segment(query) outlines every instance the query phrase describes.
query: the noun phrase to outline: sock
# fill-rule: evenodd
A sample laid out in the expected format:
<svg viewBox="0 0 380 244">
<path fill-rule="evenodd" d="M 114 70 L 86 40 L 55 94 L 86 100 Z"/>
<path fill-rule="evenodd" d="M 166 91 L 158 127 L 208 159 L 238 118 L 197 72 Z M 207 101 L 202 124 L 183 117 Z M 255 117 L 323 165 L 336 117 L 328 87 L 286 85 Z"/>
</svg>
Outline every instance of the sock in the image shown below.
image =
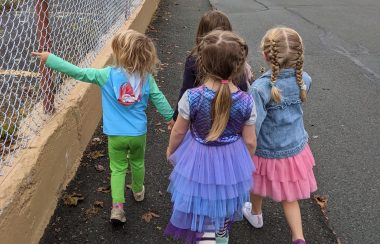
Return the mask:
<svg viewBox="0 0 380 244">
<path fill-rule="evenodd" d="M 111 206 L 114 208 L 119 208 L 123 209 L 123 205 L 125 204 L 121 203 L 115 203 Z"/>
<path fill-rule="evenodd" d="M 216 232 L 216 236 L 219 237 L 223 238 L 224 237 L 228 237 L 228 229 L 230 222 L 230 220 L 226 220 L 224 224 L 224 227 L 218 231 Z"/>
</svg>

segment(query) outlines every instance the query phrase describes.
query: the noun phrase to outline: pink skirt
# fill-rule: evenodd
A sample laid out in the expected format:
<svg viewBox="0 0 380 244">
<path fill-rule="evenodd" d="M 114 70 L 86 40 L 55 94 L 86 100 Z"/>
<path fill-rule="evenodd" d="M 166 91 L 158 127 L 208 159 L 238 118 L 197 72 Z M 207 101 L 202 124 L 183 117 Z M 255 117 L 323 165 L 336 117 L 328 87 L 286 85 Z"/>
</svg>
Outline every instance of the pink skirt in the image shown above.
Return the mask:
<svg viewBox="0 0 380 244">
<path fill-rule="evenodd" d="M 297 200 L 310 198 L 310 193 L 317 190 L 316 180 L 313 171 L 313 167 L 315 164 L 314 158 L 308 144 L 306 144 L 304 149 L 301 152 L 294 156 L 286 158 L 267 158 L 256 156 L 254 156 L 253 160 L 256 167 L 256 171 L 253 175 L 254 181 L 253 193 L 263 197 L 269 197 L 278 202 L 285 201 L 291 202 Z"/>
</svg>

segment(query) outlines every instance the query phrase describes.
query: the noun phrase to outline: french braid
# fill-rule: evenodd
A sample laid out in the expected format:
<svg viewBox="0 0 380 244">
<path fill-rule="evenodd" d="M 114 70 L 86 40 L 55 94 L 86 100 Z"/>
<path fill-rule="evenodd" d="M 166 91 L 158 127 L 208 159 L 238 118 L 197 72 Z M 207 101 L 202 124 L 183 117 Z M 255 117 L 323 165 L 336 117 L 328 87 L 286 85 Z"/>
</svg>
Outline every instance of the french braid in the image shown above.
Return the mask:
<svg viewBox="0 0 380 244">
<path fill-rule="evenodd" d="M 285 68 L 295 68 L 296 82 L 300 89 L 300 97 L 302 102 L 306 101 L 307 93 L 306 85 L 302 77 L 303 72 L 304 54 L 302 38 L 300 36 L 295 30 L 283 27 L 275 28 L 268 31 L 262 40 L 261 47 L 272 69 L 271 80 L 271 98 L 278 104 L 281 100 L 281 96 L 279 88 L 275 85 L 280 69 Z"/>
<path fill-rule="evenodd" d="M 280 90 L 275 86 L 275 83 L 280 70 L 280 65 L 278 61 L 278 51 L 277 42 L 273 40 L 271 40 L 271 44 L 269 48 L 269 57 L 271 65 L 272 72 L 271 77 L 271 87 L 272 85 L 271 91 L 271 95 L 273 100 L 277 103 L 279 103 L 281 100 Z"/>
</svg>

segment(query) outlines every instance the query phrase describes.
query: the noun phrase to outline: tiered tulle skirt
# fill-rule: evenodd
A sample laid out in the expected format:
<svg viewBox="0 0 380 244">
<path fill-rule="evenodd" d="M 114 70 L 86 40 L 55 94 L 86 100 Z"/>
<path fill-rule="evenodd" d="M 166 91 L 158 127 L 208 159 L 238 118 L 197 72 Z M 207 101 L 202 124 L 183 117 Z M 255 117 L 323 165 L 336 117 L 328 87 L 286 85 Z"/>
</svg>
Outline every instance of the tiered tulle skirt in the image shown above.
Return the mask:
<svg viewBox="0 0 380 244">
<path fill-rule="evenodd" d="M 207 146 L 196 141 L 190 133 L 187 133 L 183 141 L 175 153 L 170 157 L 175 166 L 170 178 L 170 184 L 167 190 L 172 194 L 173 212 L 170 221 L 164 233 L 170 235 L 174 238 L 186 240 L 187 243 L 194 243 L 197 233 L 220 230 L 224 225 L 225 219 L 237 221 L 242 219 L 242 214 L 241 210 L 244 202 L 249 201 L 249 193 L 253 185 L 252 176 L 254 169 L 254 165 L 245 144 L 241 139 L 235 142 L 225 145 L 217 146 Z"/>
<path fill-rule="evenodd" d="M 255 156 L 253 160 L 256 167 L 256 171 L 253 175 L 254 181 L 254 185 L 253 192 L 257 195 L 264 197 L 269 197 L 276 201 L 289 201 L 289 202 L 297 200 L 310 198 L 311 192 L 317 191 L 317 185 L 313 171 L 313 167 L 315 164 L 314 158 L 308 144 L 306 144 L 304 149 L 301 152 L 294 156 L 286 158 L 266 158 Z"/>
</svg>

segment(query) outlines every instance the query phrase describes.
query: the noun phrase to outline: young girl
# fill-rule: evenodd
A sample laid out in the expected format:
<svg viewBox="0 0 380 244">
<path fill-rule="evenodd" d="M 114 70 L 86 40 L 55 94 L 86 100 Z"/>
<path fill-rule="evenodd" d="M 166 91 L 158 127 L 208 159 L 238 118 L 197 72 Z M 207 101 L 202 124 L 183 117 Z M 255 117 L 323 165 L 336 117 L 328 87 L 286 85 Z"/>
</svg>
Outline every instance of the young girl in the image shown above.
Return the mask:
<svg viewBox="0 0 380 244">
<path fill-rule="evenodd" d="M 165 233 L 174 237 L 183 239 L 190 243 L 196 242 L 198 237 L 200 242 L 211 239 L 215 241 L 215 232 L 217 232 L 217 240 L 221 243 L 227 243 L 228 235 L 226 227 L 231 220 L 237 220 L 242 217 L 241 208 L 246 200 L 248 200 L 252 182 L 252 175 L 254 168 L 252 160 L 256 145 L 255 126 L 256 113 L 253 98 L 247 93 L 243 92 L 230 80 L 243 69 L 248 49 L 246 43 L 234 33 L 226 31 L 213 31 L 202 39 L 197 47 L 198 63 L 205 73 L 203 85 L 197 88 L 190 89 L 185 92 L 179 103 L 179 115 L 171 134 L 167 154 L 168 158 L 175 166 L 170 178 L 171 182 L 167 190 L 172 194 L 173 212 Z"/>
<path fill-rule="evenodd" d="M 155 73 L 158 61 L 155 47 L 151 39 L 142 34 L 132 30 L 115 35 L 112 45 L 115 66 L 101 69 L 89 68 L 80 68 L 54 55 L 47 52 L 33 54 L 40 58 L 42 62 L 46 62 L 46 66 L 82 81 L 96 84 L 100 86 L 102 94 L 103 118 L 103 131 L 108 137 L 108 148 L 110 161 L 111 179 L 111 186 L 113 206 L 110 218 L 111 222 L 125 222 L 126 218 L 123 208 L 125 201 L 124 191 L 125 187 L 125 177 L 128 165 L 127 153 L 130 161 L 132 177 L 132 192 L 136 201 L 143 201 L 145 192 L 144 183 L 145 168 L 144 160 L 147 126 L 146 109 L 149 98 L 166 121 L 171 121 L 173 112 L 165 97 L 158 88 L 151 73 Z"/>
<path fill-rule="evenodd" d="M 259 228 L 263 227 L 262 210 L 262 197 L 270 197 L 274 200 L 282 203 L 286 218 L 292 232 L 292 239 L 294 244 L 305 243 L 302 229 L 300 209 L 297 200 L 310 198 L 310 193 L 317 189 L 316 181 L 313 173 L 314 159 L 308 144 L 308 135 L 304 127 L 303 118 L 302 103 L 306 101 L 306 96 L 311 84 L 311 77 L 303 71 L 304 51 L 302 39 L 294 29 L 280 27 L 269 30 L 262 40 L 261 46 L 264 58 L 271 67 L 271 71 L 265 73 L 257 80 L 253 84 L 251 91 L 257 107 L 257 116 L 256 131 L 258 136 L 256 153 L 253 159 L 257 170 L 254 174 L 254 186 L 251 198 L 253 205 L 246 203 L 243 209 L 243 214 L 254 227 Z"/>
<path fill-rule="evenodd" d="M 200 44 L 202 37 L 213 30 L 217 30 L 232 31 L 231 23 L 228 18 L 223 12 L 216 10 L 212 10 L 205 13 L 200 20 L 196 36 L 196 45 Z M 186 59 L 184 72 L 183 75 L 183 83 L 180 92 L 178 100 L 179 101 L 186 90 L 199 86 L 201 84 L 202 78 L 198 71 L 198 68 L 196 64 L 197 50 L 195 46 L 190 54 Z M 249 82 L 252 78 L 251 68 L 246 62 L 244 68 L 240 74 L 235 74 L 234 80 L 238 82 L 238 87 L 243 91 L 248 91 Z M 176 120 L 178 115 L 178 104 L 173 115 L 174 120 Z"/>
</svg>

